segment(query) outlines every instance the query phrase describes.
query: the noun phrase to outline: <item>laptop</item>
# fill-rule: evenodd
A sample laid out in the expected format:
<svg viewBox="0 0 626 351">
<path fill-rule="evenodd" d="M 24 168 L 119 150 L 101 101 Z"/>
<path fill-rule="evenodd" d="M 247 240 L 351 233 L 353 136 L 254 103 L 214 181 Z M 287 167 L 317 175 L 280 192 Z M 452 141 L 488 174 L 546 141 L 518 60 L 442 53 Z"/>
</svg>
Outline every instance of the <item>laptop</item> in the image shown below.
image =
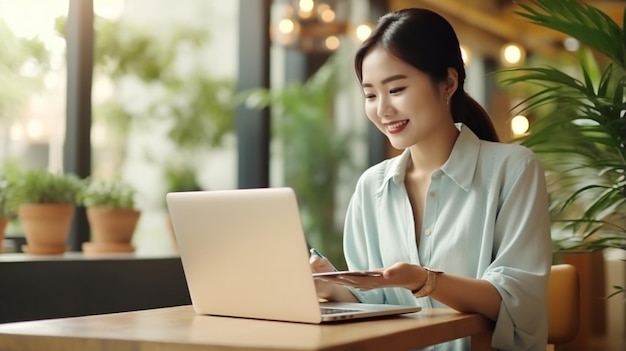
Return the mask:
<svg viewBox="0 0 626 351">
<path fill-rule="evenodd" d="M 303 231 L 295 192 L 290 188 L 258 188 L 250 189 L 180 192 L 174 192 L 166 194 L 166 200 L 193 307 L 197 314 L 319 324 L 323 322 L 406 314 L 419 311 L 421 307 L 352 303 L 320 303 L 316 293 L 314 280 L 309 263 L 309 253 L 305 235 Z"/>
</svg>

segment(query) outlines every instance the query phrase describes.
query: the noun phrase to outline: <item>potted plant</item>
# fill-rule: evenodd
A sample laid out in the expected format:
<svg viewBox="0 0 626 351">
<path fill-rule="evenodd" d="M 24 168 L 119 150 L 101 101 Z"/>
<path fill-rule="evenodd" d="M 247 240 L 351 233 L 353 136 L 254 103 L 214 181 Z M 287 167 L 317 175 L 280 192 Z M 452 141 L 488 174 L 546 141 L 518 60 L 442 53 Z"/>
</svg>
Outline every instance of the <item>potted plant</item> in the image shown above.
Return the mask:
<svg viewBox="0 0 626 351">
<path fill-rule="evenodd" d="M 534 0 L 527 4 L 520 3 L 521 10 L 517 13 L 533 23 L 559 31 L 578 40 L 583 46 L 578 53 L 579 71 L 575 72 L 548 66 L 542 67 L 525 67 L 503 71 L 510 75 L 502 81 L 508 85 L 522 83 L 534 85 L 538 90 L 519 105 L 524 107 L 521 112 L 536 113 L 538 117 L 530 129 L 529 134 L 521 139 L 522 143 L 535 151 L 544 161 L 551 182 L 550 187 L 552 217 L 555 224 L 554 251 L 595 251 L 607 248 L 626 249 L 626 119 L 623 114 L 626 104 L 625 98 L 626 72 L 626 37 L 623 29 L 607 15 L 595 7 L 573 0 Z"/>
<path fill-rule="evenodd" d="M 69 231 L 75 208 L 76 195 L 80 187 L 80 180 L 73 174 L 54 173 L 41 169 L 32 169 L 24 171 L 16 171 L 9 181 L 12 189 L 9 198 L 9 206 L 17 209 L 17 216 L 23 227 L 26 243 L 22 248 L 24 252 L 32 254 L 63 254 L 67 249 L 66 241 L 69 235 Z"/>
<path fill-rule="evenodd" d="M 115 252 L 132 252 L 136 249 L 132 244 L 133 235 L 141 213 L 136 207 L 135 199 L 136 190 L 131 184 L 119 179 L 107 181 L 88 179 L 84 183 L 77 196 L 78 203 L 86 208 L 87 217 L 91 231 L 91 241 L 83 244 L 82 248 L 84 252 L 102 253 Z"/>
<path fill-rule="evenodd" d="M 503 71 L 508 76 L 503 82 L 508 85 L 523 83 L 536 89 L 519 105 L 521 113 L 535 113 L 535 119 L 527 135 L 519 141 L 537 153 L 545 166 L 551 205 L 555 260 L 573 264 L 579 273 L 581 281 L 581 323 L 578 335 L 572 344 L 581 349 L 585 347 L 593 331 L 592 321 L 604 321 L 605 297 L 624 293 L 624 287 L 616 283 L 607 294 L 604 284 L 604 251 L 608 249 L 623 256 L 626 245 L 626 120 L 623 114 L 625 109 L 626 57 L 626 37 L 623 29 L 606 14 L 591 5 L 573 0 L 534 0 L 519 4 L 521 9 L 517 13 L 535 24 L 553 29 L 578 40 L 582 47 L 577 53 L 577 69 L 548 66 L 524 67 Z"/>
</svg>

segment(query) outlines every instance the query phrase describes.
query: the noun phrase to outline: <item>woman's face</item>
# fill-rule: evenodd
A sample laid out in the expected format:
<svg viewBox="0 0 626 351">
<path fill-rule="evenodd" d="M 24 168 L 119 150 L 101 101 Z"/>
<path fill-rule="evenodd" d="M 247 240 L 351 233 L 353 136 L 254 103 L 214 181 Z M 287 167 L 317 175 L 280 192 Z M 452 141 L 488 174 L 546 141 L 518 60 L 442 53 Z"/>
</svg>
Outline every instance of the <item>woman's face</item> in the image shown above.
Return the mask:
<svg viewBox="0 0 626 351">
<path fill-rule="evenodd" d="M 368 117 L 388 138 L 392 146 L 397 149 L 405 149 L 436 136 L 438 131 L 444 127 L 449 128 L 452 121 L 448 100 L 454 92 L 456 85 L 449 82 L 440 83 L 436 84 L 424 73 L 394 56 L 387 49 L 377 46 L 365 56 L 362 65 L 362 84 L 365 100 L 365 111 Z"/>
</svg>

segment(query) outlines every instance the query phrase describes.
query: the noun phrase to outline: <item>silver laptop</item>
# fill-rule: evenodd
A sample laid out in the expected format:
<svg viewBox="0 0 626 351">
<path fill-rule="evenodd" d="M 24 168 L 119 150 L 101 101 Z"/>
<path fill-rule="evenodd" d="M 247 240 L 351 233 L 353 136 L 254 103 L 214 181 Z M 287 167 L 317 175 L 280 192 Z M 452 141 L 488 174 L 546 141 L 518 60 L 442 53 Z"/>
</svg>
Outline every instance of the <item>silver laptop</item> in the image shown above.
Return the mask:
<svg viewBox="0 0 626 351">
<path fill-rule="evenodd" d="M 309 253 L 301 222 L 295 192 L 290 188 L 259 188 L 232 190 L 181 192 L 168 193 L 166 199 L 193 307 L 198 314 L 310 323 L 314 323 L 417 312 L 421 308 L 414 306 L 377 305 L 354 303 L 319 303 L 309 262 Z"/>
</svg>

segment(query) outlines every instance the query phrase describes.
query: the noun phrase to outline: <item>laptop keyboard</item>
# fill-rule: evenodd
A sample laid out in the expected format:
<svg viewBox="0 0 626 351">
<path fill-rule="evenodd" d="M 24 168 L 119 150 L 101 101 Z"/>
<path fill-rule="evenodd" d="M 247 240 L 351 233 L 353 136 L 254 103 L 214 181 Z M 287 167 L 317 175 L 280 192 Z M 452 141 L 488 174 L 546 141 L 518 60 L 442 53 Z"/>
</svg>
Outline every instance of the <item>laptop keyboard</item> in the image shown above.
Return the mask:
<svg viewBox="0 0 626 351">
<path fill-rule="evenodd" d="M 358 312 L 362 310 L 355 309 L 335 308 L 324 307 L 320 307 L 322 315 L 336 314 L 345 313 Z"/>
</svg>

